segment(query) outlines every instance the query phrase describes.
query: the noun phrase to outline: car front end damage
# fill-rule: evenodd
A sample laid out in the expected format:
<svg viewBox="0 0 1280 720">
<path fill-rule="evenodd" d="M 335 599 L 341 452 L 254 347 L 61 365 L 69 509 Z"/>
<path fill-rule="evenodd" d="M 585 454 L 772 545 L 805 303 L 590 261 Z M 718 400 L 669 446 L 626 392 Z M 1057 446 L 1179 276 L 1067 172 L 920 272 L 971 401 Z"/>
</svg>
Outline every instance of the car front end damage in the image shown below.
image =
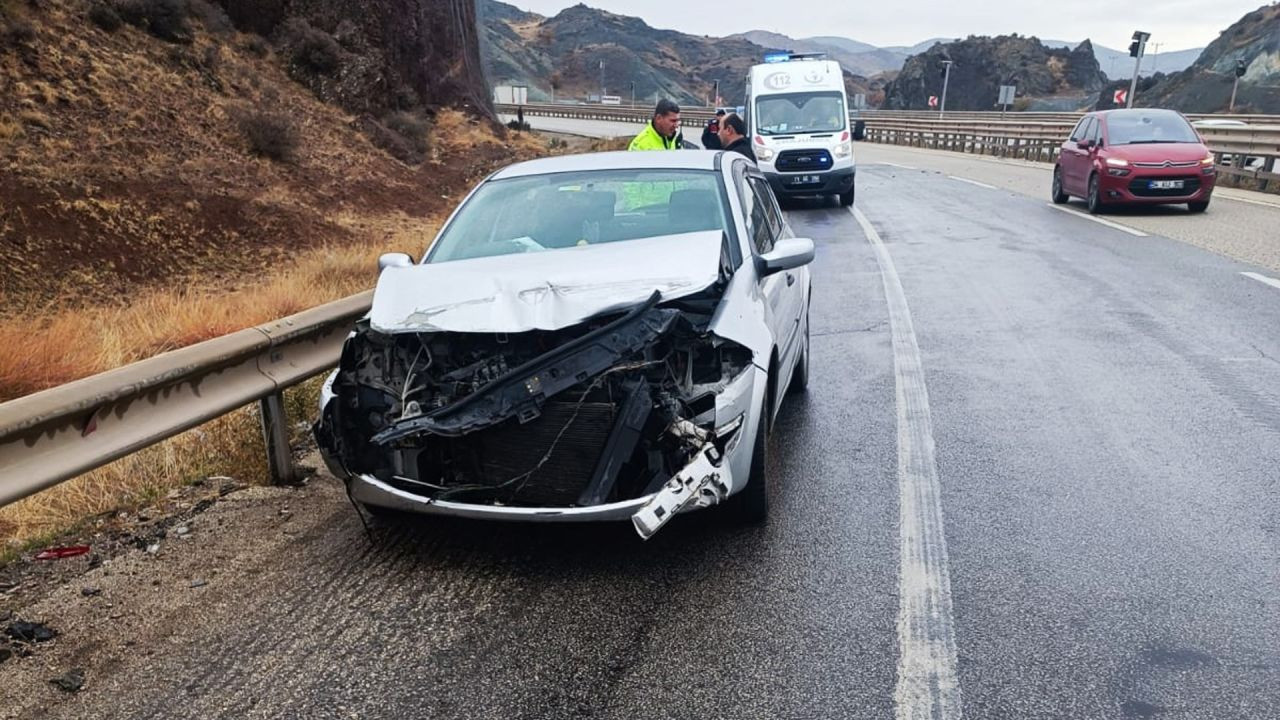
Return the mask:
<svg viewBox="0 0 1280 720">
<path fill-rule="evenodd" d="M 631 519 L 638 533 L 647 539 L 679 512 L 720 503 L 745 484 L 767 378 L 748 349 L 711 331 L 719 294 L 712 290 L 663 303 L 659 293 L 628 309 L 604 313 L 560 329 L 516 332 L 380 331 L 364 321 L 346 342 L 338 370 L 325 385 L 316 436 L 324 459 L 334 474 L 346 480 L 352 498 L 366 506 L 477 518 L 534 521 L 586 521 Z"/>
</svg>

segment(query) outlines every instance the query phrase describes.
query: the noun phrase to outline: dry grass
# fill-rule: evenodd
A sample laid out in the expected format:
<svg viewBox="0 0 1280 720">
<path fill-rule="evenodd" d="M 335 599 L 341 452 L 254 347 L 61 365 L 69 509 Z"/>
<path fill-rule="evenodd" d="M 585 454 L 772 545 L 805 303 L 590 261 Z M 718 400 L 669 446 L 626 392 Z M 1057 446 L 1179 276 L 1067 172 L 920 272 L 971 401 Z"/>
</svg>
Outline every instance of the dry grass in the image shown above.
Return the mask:
<svg viewBox="0 0 1280 720">
<path fill-rule="evenodd" d="M 37 322 L 37 333 L 27 321 L 12 320 L 0 327 L 0 400 L 12 399 L 172 350 L 282 317 L 371 288 L 376 280 L 377 255 L 392 250 L 418 251 L 434 233 L 437 223 L 395 214 L 379 219 L 339 217 L 337 221 L 368 233 L 364 242 L 305 250 L 290 267 L 234 292 L 188 289 L 153 290 L 130 300 L 127 305 L 58 311 Z"/>
<path fill-rule="evenodd" d="M 73 532 L 94 516 L 123 509 L 135 510 L 164 496 L 168 491 L 202 478 L 224 476 L 241 483 L 263 483 L 269 480 L 259 416 L 255 406 L 237 411 L 65 483 L 0 509 L 0 567 L 27 548 L 47 543 L 68 532 Z M 309 420 L 314 410 L 322 378 L 317 378 L 285 392 L 286 411 L 291 421 Z M 302 426 L 294 426 L 294 442 L 307 433 Z"/>
</svg>

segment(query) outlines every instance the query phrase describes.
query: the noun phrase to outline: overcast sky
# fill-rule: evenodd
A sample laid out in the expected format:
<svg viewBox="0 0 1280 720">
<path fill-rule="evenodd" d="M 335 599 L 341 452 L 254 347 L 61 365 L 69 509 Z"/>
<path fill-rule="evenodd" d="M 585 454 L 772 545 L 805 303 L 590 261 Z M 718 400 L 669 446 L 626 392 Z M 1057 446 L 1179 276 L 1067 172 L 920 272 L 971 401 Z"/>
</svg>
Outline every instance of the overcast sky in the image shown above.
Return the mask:
<svg viewBox="0 0 1280 720">
<path fill-rule="evenodd" d="M 740 0 L 682 3 L 658 0 L 588 0 L 585 4 L 620 14 L 638 16 L 653 26 L 695 34 L 719 36 L 759 29 L 795 36 L 838 35 L 880 46 L 911 45 L 932 38 L 1016 33 L 1063 41 L 1077 41 L 1089 37 L 1097 44 L 1126 50 L 1133 30 L 1152 32 L 1151 43 L 1160 43 L 1159 52 L 1205 46 L 1245 14 L 1268 3 L 1257 0 L 1139 0 L 1119 3 L 1112 0 L 1080 0 L 1066 3 L 1037 0 Z M 504 0 L 520 8 L 550 16 L 579 0 Z"/>
</svg>

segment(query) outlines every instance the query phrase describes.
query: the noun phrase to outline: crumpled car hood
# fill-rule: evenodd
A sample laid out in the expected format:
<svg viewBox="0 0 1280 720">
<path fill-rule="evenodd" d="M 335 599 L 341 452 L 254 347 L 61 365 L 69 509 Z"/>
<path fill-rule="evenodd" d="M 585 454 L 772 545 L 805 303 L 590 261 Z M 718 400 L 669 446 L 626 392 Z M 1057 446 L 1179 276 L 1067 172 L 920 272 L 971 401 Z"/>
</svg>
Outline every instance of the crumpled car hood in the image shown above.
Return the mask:
<svg viewBox="0 0 1280 720">
<path fill-rule="evenodd" d="M 384 333 L 421 332 L 491 332 L 508 333 L 565 328 L 602 313 L 632 307 L 659 291 L 664 301 L 698 293 L 719 280 L 722 236 L 718 230 L 536 252 L 386 269 L 379 278 L 370 314 L 371 328 Z"/>
</svg>

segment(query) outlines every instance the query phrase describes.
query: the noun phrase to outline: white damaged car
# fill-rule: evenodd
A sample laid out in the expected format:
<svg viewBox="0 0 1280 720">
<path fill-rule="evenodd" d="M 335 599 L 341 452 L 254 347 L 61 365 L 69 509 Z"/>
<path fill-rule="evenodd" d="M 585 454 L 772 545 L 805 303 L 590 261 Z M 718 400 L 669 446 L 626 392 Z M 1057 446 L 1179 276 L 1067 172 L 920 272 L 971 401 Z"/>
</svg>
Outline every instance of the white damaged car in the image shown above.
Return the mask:
<svg viewBox="0 0 1280 720">
<path fill-rule="evenodd" d="M 679 512 L 726 503 L 745 521 L 759 521 L 767 515 L 766 437 L 788 388 L 803 388 L 808 381 L 810 274 L 814 244 L 793 236 L 767 183 L 752 163 L 737 153 L 682 151 L 590 154 L 537 160 L 506 167 L 479 184 L 448 220 L 420 264 L 403 254 L 384 255 L 371 310 L 347 340 L 338 369 L 325 383 L 315 434 L 326 462 L 365 508 L 527 521 L 630 520 L 646 539 Z"/>
</svg>

